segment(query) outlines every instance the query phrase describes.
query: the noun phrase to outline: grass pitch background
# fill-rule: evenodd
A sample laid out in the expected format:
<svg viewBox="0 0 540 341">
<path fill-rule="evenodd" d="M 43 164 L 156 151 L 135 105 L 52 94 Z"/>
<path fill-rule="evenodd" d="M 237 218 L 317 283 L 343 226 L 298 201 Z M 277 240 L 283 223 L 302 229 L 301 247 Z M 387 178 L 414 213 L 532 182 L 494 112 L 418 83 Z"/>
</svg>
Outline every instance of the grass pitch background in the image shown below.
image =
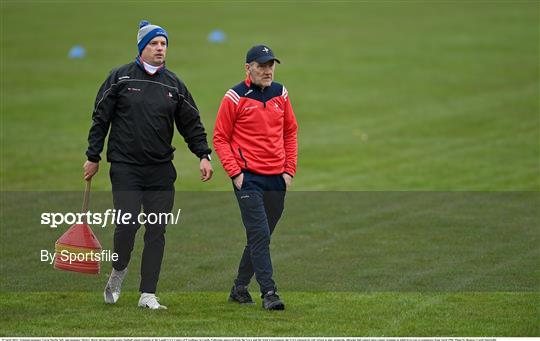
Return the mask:
<svg viewBox="0 0 540 341">
<path fill-rule="evenodd" d="M 138 21 L 144 18 L 164 26 L 170 35 L 167 65 L 187 83 L 200 109 L 203 122 L 211 133 L 219 104 L 226 90 L 244 78 L 243 65 L 246 50 L 255 43 L 267 42 L 284 62 L 276 69 L 276 80 L 287 85 L 299 123 L 299 171 L 294 188 L 311 190 L 539 190 L 538 45 L 538 2 L 451 2 L 417 3 L 413 2 L 315 3 L 290 4 L 282 2 L 260 5 L 241 3 L 127 3 L 2 1 L 3 91 L 3 188 L 14 190 L 78 190 L 91 113 L 97 91 L 111 69 L 135 58 Z M 187 150 L 178 135 L 173 143 L 177 148 L 175 161 L 180 173 L 179 190 L 230 189 L 224 173 L 216 162 L 217 176 L 209 185 L 197 182 L 197 161 Z M 220 27 L 227 35 L 227 43 L 220 45 L 209 44 L 206 39 L 209 32 Z M 88 49 L 84 60 L 67 60 L 67 52 L 76 43 Z M 94 188 L 109 189 L 105 162 L 101 174 L 95 179 Z"/>
<path fill-rule="evenodd" d="M 155 335 L 268 335 L 322 336 L 503 335 L 538 336 L 539 305 L 539 226 L 536 211 L 540 187 L 539 54 L 539 2 L 407 2 L 229 3 L 58 2 L 2 1 L 1 121 L 2 254 L 1 335 Z M 243 239 L 237 208 L 205 214 L 192 202 L 195 218 L 168 235 L 162 282 L 166 290 L 159 295 L 170 308 L 167 312 L 148 313 L 135 309 L 141 239 L 137 245 L 124 296 L 115 308 L 101 304 L 101 293 L 108 263 L 99 278 L 49 271 L 38 261 L 39 248 L 51 248 L 57 234 L 40 225 L 38 212 L 52 206 L 57 191 L 78 191 L 82 188 L 81 171 L 92 109 L 97 90 L 111 69 L 135 58 L 137 24 L 142 18 L 165 27 L 171 36 L 167 64 L 188 85 L 200 109 L 203 122 L 211 135 L 218 105 L 226 89 L 243 79 L 242 67 L 246 48 L 261 41 L 270 45 L 283 62 L 276 70 L 276 80 L 287 85 L 299 124 L 299 169 L 293 191 L 532 191 L 484 207 L 473 200 L 465 220 L 456 208 L 467 208 L 468 199 L 446 212 L 430 193 L 414 205 L 406 194 L 388 206 L 358 205 L 369 212 L 341 215 L 340 206 L 304 205 L 293 196 L 273 242 L 278 280 L 289 309 L 282 314 L 269 314 L 256 307 L 241 309 L 224 303 Z M 397 276 L 392 266 L 410 275 L 409 281 L 427 279 L 418 269 L 431 263 L 422 263 L 414 251 L 430 245 L 446 246 L 444 256 L 450 259 L 452 242 L 458 251 L 473 250 L 475 238 L 484 247 L 471 254 L 457 253 L 458 260 L 469 259 L 469 263 L 440 263 L 430 284 L 447 282 L 448 287 L 414 286 L 407 293 L 384 281 L 369 288 L 369 274 Z M 197 162 L 177 134 L 174 140 L 178 191 L 230 191 L 230 183 L 217 161 L 215 178 L 208 184 L 199 183 Z M 215 229 L 198 229 L 199 221 L 221 219 L 225 222 L 231 248 L 222 258 L 212 248 Z M 323 278 L 331 269 L 351 285 L 328 288 L 320 280 L 310 284 L 313 272 Z M 109 192 L 108 165 L 104 162 L 92 188 Z M 205 40 L 210 30 L 220 28 L 228 35 L 225 44 L 212 45 Z M 61 278 L 82 291 L 43 292 Z M 68 60 L 67 53 L 75 43 L 86 47 L 87 57 L 81 60 Z M 391 262 L 396 250 L 412 250 L 402 258 L 405 269 Z M 452 283 L 473 278 L 481 285 L 466 288 Z M 424 238 L 431 225 L 445 227 L 439 235 Z M 404 216 L 412 218 L 400 230 L 391 227 Z M 100 237 L 105 247 L 110 242 L 111 228 Z M 78 201 L 64 210 L 77 210 L 79 206 Z M 27 207 L 37 214 L 20 215 Z M 297 199 L 315 198 L 299 192 Z M 192 206 L 177 200 L 177 207 Z M 473 238 L 460 244 L 460 236 Z M 456 278 L 449 274 L 464 269 Z M 100 288 L 87 291 L 96 282 Z M 324 222 L 335 222 L 330 230 Z"/>
</svg>

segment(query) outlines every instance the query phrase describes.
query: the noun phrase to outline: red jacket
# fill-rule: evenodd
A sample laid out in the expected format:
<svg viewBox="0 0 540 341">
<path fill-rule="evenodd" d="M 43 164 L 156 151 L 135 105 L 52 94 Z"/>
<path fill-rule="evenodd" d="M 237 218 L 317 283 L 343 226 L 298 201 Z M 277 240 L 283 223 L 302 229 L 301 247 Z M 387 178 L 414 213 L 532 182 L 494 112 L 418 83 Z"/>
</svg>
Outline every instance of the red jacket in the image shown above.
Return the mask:
<svg viewBox="0 0 540 341">
<path fill-rule="evenodd" d="M 215 150 L 229 176 L 234 177 L 244 169 L 263 175 L 273 175 L 287 173 L 294 177 L 296 171 L 297 159 L 297 122 L 286 89 L 283 85 L 273 82 L 270 86 L 263 89 L 251 83 L 249 78 L 227 91 L 222 101 L 217 115 L 213 141 Z"/>
</svg>

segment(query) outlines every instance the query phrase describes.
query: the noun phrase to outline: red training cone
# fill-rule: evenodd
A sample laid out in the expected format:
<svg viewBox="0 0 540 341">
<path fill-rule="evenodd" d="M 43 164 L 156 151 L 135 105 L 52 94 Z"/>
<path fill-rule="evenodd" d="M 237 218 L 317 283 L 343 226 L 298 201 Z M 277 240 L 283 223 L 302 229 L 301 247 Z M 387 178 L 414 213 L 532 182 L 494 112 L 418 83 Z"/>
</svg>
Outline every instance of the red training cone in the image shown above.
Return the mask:
<svg viewBox="0 0 540 341">
<path fill-rule="evenodd" d="M 100 270 L 100 263 L 95 254 L 101 252 L 102 247 L 89 225 L 85 223 L 72 225 L 55 243 L 55 253 L 54 268 L 57 269 L 77 272 L 91 274 L 98 274 Z M 88 202 L 90 186 L 90 181 L 87 181 L 84 195 L 83 210 L 84 214 L 88 209 Z"/>
</svg>

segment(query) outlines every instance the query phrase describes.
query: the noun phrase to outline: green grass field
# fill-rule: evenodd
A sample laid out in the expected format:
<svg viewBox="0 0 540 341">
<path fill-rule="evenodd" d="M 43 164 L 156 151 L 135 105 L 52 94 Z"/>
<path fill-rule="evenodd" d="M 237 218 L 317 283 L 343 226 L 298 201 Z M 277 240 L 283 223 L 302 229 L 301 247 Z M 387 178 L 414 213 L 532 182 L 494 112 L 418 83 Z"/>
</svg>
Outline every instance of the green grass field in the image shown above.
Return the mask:
<svg viewBox="0 0 540 341">
<path fill-rule="evenodd" d="M 540 219 L 537 212 L 540 206 L 539 7 L 538 1 L 506 2 L 321 2 L 307 3 L 181 2 L 141 3 L 1 1 L 1 218 L 0 336 L 540 336 Z M 266 41 L 281 60 L 275 79 L 287 85 L 299 124 L 299 165 L 285 213 L 272 242 L 276 279 L 288 309 L 284 312 L 264 312 L 259 306 L 239 307 L 225 302 L 245 238 L 231 186 L 217 159 L 215 179 L 205 185 L 198 180 L 198 163 L 177 133 L 175 163 L 178 170 L 176 209 L 183 209 L 181 224 L 168 228 L 166 252 L 158 295 L 170 310 L 153 312 L 136 309 L 142 232 L 139 236 L 123 295 L 117 306 L 104 305 L 101 295 L 111 264 L 105 263 L 98 277 L 57 271 L 38 260 L 41 248 L 50 250 L 66 226 L 54 230 L 38 224 L 41 211 L 77 211 L 80 205 L 84 152 L 96 91 L 111 69 L 135 58 L 137 23 L 143 18 L 165 27 L 169 33 L 168 66 L 185 81 L 197 102 L 210 137 L 219 103 L 226 89 L 243 79 L 243 58 L 249 46 Z M 92 209 L 110 208 L 108 164 L 104 163 L 93 183 Z M 216 27 L 228 34 L 225 44 L 209 44 L 205 37 Z M 93 228 L 105 249 L 111 247 L 113 228 Z M 78 43 L 88 50 L 84 60 L 68 60 L 67 51 Z"/>
<path fill-rule="evenodd" d="M 129 293 L 116 306 L 106 306 L 95 293 L 67 293 L 34 293 L 23 295 L 0 295 L 7 313 L 3 316 L 2 333 L 10 335 L 39 336 L 67 335 L 72 336 L 171 336 L 290 336 L 363 336 L 367 335 L 388 336 L 412 335 L 419 336 L 443 335 L 447 336 L 524 335 L 538 335 L 538 295 L 527 293 L 460 293 L 456 294 L 438 293 L 313 293 L 295 292 L 287 295 L 288 309 L 283 312 L 265 312 L 259 305 L 243 307 L 223 301 L 225 293 L 205 292 L 160 294 L 161 299 L 171 305 L 167 311 L 143 311 L 132 306 L 139 299 L 137 294 Z M 520 311 L 519 319 L 513 317 L 516 311 Z M 33 321 L 28 324 L 29 317 Z"/>
</svg>

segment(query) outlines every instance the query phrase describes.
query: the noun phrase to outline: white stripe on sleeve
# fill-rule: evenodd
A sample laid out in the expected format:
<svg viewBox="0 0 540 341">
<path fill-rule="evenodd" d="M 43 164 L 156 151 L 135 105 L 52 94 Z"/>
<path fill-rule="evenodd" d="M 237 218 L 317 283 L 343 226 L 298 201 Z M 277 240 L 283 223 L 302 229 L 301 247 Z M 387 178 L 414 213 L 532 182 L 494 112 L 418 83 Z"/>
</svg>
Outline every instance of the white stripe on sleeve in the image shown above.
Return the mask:
<svg viewBox="0 0 540 341">
<path fill-rule="evenodd" d="M 282 95 L 284 99 L 287 99 L 288 96 L 288 92 L 286 88 L 284 87 L 286 86 L 283 86 Z"/>
</svg>

